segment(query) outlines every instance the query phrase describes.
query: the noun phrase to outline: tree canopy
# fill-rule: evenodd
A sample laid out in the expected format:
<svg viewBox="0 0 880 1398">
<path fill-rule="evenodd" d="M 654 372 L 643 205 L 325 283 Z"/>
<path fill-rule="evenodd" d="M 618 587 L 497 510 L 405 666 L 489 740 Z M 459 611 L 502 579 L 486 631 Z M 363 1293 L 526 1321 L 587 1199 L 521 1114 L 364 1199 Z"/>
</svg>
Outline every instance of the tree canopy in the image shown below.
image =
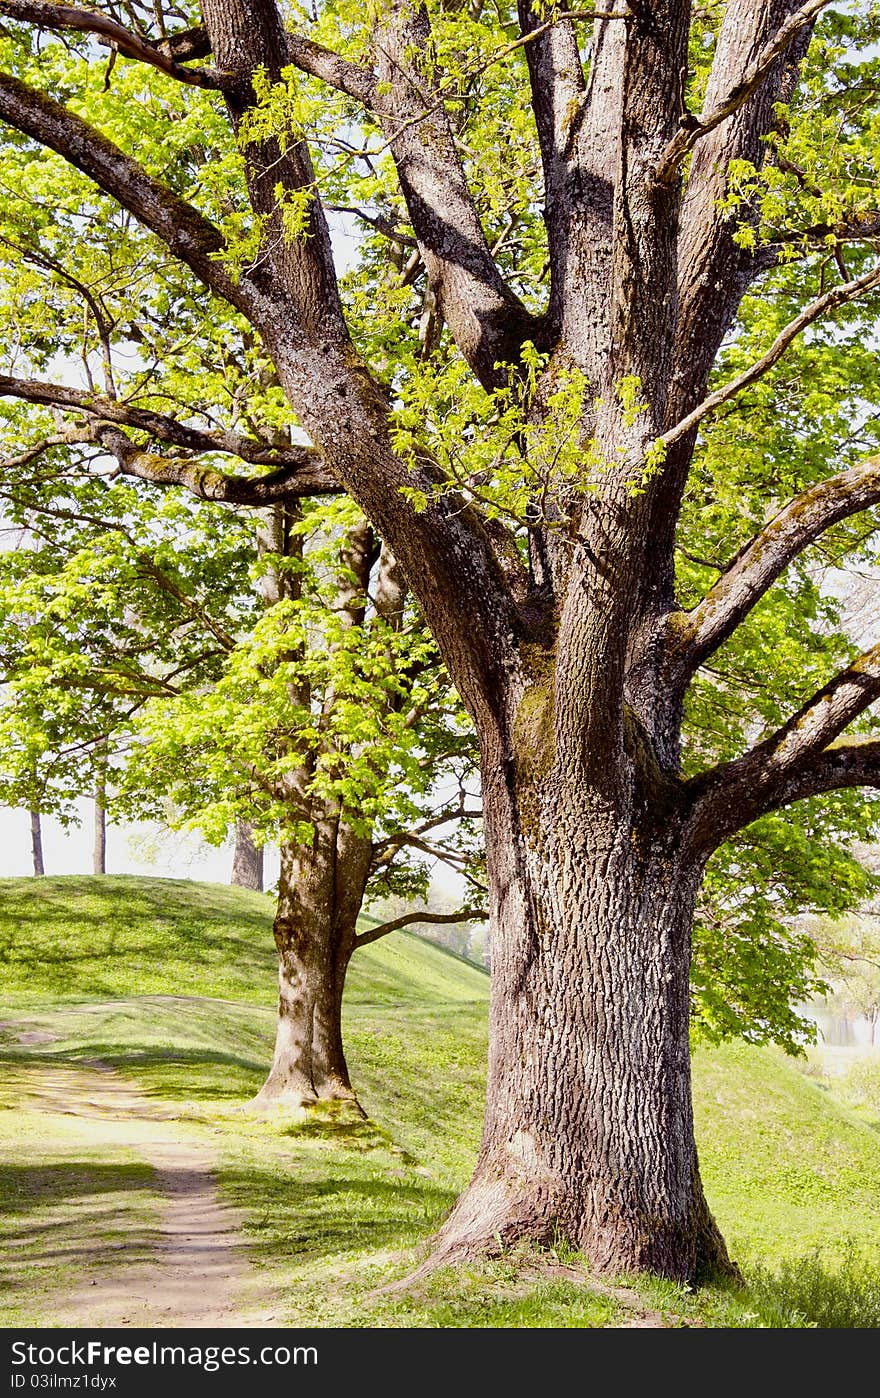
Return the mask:
<svg viewBox="0 0 880 1398">
<path fill-rule="evenodd" d="M 343 4 L 305 11 L 264 0 L 205 0 L 197 7 L 85 9 L 26 0 L 3 0 L 4 181 L 8 188 L 11 361 L 0 390 L 9 400 L 9 453 L 45 468 L 61 445 L 112 454 L 119 472 L 249 507 L 343 491 L 357 503 L 405 576 L 480 738 L 495 979 L 486 1126 L 475 1178 L 445 1228 L 437 1257 L 562 1231 L 603 1267 L 649 1267 L 687 1278 L 730 1264 L 704 1203 L 695 1162 L 687 1067 L 688 980 L 695 905 L 701 1016 L 710 1032 L 759 1021 L 761 992 L 783 1039 L 796 1042 L 791 996 L 810 983 L 810 947 L 784 931 L 783 914 L 813 895 L 842 907 L 865 887 L 846 843 L 873 833 L 880 755 L 871 708 L 880 694 L 880 648 L 852 644 L 822 570 L 873 565 L 874 508 L 880 500 L 876 362 L 869 349 L 877 311 L 877 6 L 738 0 L 694 10 L 681 0 L 574 11 L 522 2 L 515 9 L 392 1 L 366 13 Z M 51 367 L 57 350 L 83 360 L 82 383 L 71 387 Z M 46 281 L 69 337 L 58 340 L 46 321 Z"/>
</svg>

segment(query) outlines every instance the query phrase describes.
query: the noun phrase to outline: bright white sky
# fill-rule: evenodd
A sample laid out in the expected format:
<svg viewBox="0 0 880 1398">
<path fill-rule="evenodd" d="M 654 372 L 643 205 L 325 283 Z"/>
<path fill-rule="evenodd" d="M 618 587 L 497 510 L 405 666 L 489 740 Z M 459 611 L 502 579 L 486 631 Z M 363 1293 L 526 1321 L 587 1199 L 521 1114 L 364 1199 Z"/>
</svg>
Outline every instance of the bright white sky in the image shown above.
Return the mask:
<svg viewBox="0 0 880 1398">
<path fill-rule="evenodd" d="M 113 874 L 127 873 L 222 882 L 229 882 L 233 847 L 217 848 L 209 846 L 197 836 L 171 832 L 154 825 L 141 824 L 123 827 L 107 826 L 107 872 Z M 92 825 L 91 802 L 82 801 L 82 825 L 65 830 L 59 822 L 48 816 L 42 818 L 44 858 L 47 875 L 92 873 Z M 30 821 L 27 811 L 0 808 L 0 878 L 32 875 Z M 277 877 L 278 856 L 274 849 L 266 849 L 266 883 L 271 884 Z"/>
</svg>

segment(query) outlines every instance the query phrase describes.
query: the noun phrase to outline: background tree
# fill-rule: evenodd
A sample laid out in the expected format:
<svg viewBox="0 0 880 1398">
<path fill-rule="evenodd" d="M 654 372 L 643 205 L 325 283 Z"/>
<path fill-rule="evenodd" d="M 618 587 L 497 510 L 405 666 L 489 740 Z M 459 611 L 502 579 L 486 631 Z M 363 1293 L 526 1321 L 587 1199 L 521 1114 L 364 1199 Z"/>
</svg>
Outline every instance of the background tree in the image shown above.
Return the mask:
<svg viewBox="0 0 880 1398">
<path fill-rule="evenodd" d="M 40 749 L 43 805 L 69 821 L 84 784 L 104 779 L 105 804 L 122 816 L 151 816 L 196 826 L 217 843 L 240 823 L 282 845 L 274 932 L 279 956 L 279 1018 L 274 1064 L 258 1101 L 298 1107 L 322 1097 L 354 1098 L 342 1043 L 341 1002 L 348 962 L 356 948 L 419 918 L 451 923 L 473 916 L 471 904 L 453 913 L 398 915 L 358 932 L 357 923 L 366 894 L 425 896 L 431 862 L 444 858 L 465 874 L 477 899 L 482 891 L 468 840 L 480 806 L 465 795 L 473 766 L 472 740 L 416 611 L 408 605 L 394 565 L 349 501 L 233 514 L 174 493 L 159 500 L 135 484 L 102 481 L 69 459 L 62 507 L 56 480 L 5 481 L 7 508 L 29 524 L 30 545 L 0 556 L 0 645 L 6 664 L 7 690 L 0 720 L 6 729 L 7 767 L 19 749 L 26 765 Z M 98 492 L 110 519 L 89 513 L 82 499 Z M 38 620 L 19 626 L 23 612 Z"/>
<path fill-rule="evenodd" d="M 235 822 L 234 835 L 234 851 L 230 881 L 232 885 L 262 892 L 264 885 L 264 847 L 255 842 L 253 829 L 248 822 L 240 819 Z"/>
<path fill-rule="evenodd" d="M 202 0 L 204 30 L 185 28 L 195 13 L 176 9 L 167 30 L 138 9 L 119 19 L 26 0 L 5 0 L 0 11 L 24 26 L 8 31 L 0 103 L 13 151 L 33 160 L 33 142 L 69 162 L 79 220 L 85 175 L 251 326 L 310 444 L 283 484 L 290 498 L 316 470 L 348 490 L 403 570 L 479 734 L 492 912 L 491 1050 L 485 1130 L 475 1177 L 443 1229 L 435 1261 L 524 1239 L 569 1238 L 601 1268 L 651 1268 L 684 1279 L 731 1267 L 699 1185 L 689 1091 L 688 1017 L 691 929 L 706 860 L 740 831 L 795 801 L 878 783 L 880 766 L 867 715 L 880 690 L 876 647 L 857 655 L 829 630 L 808 564 L 825 537 L 851 552 L 867 546 L 854 519 L 880 499 L 878 460 L 864 455 L 875 399 L 847 340 L 854 307 L 876 287 L 874 9 L 831 15 L 807 52 L 822 0 L 741 0 L 695 12 L 678 0 L 580 15 L 558 10 L 478 13 L 392 2 L 367 15 L 338 8 L 284 25 L 274 0 Z M 395 290 L 379 308 L 380 335 L 365 333 L 372 305 L 340 294 L 325 213 L 356 161 L 366 202 L 344 201 L 412 249 Z M 126 405 L 8 374 L 4 392 L 84 413 L 108 441 L 106 420 L 158 433 Z M 826 418 L 811 419 L 810 385 L 787 377 L 786 351 L 800 340 L 825 372 L 832 317 L 838 317 L 837 384 Z M 426 286 L 419 329 L 428 362 L 389 355 L 390 317 L 420 265 Z M 101 34 L 123 54 L 105 91 L 77 33 Z M 789 456 L 766 431 L 766 394 L 791 432 Z M 794 624 L 780 655 L 761 638 L 770 613 Z M 706 725 L 709 668 L 721 665 L 720 721 Z M 871 821 L 860 799 L 832 798 L 842 825 Z M 766 687 L 742 704 L 730 658 Z M 127 468 L 166 474 L 129 443 L 116 446 Z M 838 432 L 832 400 L 858 406 L 855 431 Z M 66 33 L 35 58 L 34 25 Z M 719 552 L 696 553 L 692 540 L 705 524 Z M 382 178 L 390 160 L 397 184 L 389 204 Z M 138 64 L 164 74 L 146 88 Z"/>
<path fill-rule="evenodd" d="M 827 1001 L 829 1008 L 840 1012 L 849 1020 L 863 1018 L 869 1026 L 868 1045 L 873 1048 L 877 1042 L 877 1024 L 880 1017 L 880 939 L 878 935 L 875 917 L 853 917 L 826 929 L 823 938 L 823 960 L 832 986 Z"/>
</svg>

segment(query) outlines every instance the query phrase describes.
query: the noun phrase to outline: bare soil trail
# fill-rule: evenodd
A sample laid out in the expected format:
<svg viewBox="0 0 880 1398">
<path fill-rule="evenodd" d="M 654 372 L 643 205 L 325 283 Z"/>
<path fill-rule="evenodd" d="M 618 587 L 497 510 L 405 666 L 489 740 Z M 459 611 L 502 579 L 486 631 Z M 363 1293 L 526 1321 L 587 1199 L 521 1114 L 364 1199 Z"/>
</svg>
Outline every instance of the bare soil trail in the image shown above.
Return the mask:
<svg viewBox="0 0 880 1398">
<path fill-rule="evenodd" d="M 101 1144 L 130 1147 L 155 1170 L 154 1187 L 160 1198 L 157 1223 L 146 1240 L 141 1230 L 130 1229 L 128 1242 L 122 1218 L 122 1240 L 113 1242 L 114 1264 L 104 1277 L 89 1279 L 51 1306 L 50 1324 L 78 1327 L 261 1327 L 277 1323 L 262 1280 L 249 1261 L 242 1231 L 243 1215 L 222 1202 L 212 1172 L 216 1163 L 209 1145 L 188 1138 L 167 1114 L 104 1063 L 95 1060 L 75 1065 L 45 1066 L 28 1085 L 29 1104 L 45 1115 L 48 1132 L 54 1115 L 81 1121 L 83 1140 L 92 1149 Z M 101 1255 L 101 1237 L 94 1238 L 94 1257 Z"/>
</svg>

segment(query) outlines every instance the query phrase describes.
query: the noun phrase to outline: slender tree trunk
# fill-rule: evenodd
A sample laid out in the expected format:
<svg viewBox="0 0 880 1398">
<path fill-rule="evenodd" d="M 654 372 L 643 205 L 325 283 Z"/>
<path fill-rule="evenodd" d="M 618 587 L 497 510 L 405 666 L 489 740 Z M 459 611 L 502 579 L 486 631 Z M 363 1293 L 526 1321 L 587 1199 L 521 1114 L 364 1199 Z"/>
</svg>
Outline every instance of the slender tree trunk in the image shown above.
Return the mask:
<svg viewBox="0 0 880 1398">
<path fill-rule="evenodd" d="M 275 1048 L 270 1072 L 254 1103 L 257 1107 L 297 1109 L 322 1100 L 347 1100 L 357 1105 L 343 1048 L 341 1015 L 345 978 L 356 941 L 356 923 L 366 886 L 371 848 L 369 841 L 355 837 L 332 817 L 316 822 L 315 840 L 309 849 L 297 844 L 282 844 L 278 905 L 273 929 L 278 956 L 279 998 Z"/>
<path fill-rule="evenodd" d="M 563 780 L 540 733 L 519 728 L 517 758 L 497 747 L 484 757 L 484 808 L 491 874 L 492 978 L 489 1079 L 482 1144 L 475 1175 L 441 1232 L 431 1266 L 523 1240 L 549 1244 L 561 1236 L 585 1252 L 594 1269 L 617 1273 L 648 1270 L 685 1281 L 733 1270 L 702 1193 L 692 1119 L 688 1031 L 690 931 L 701 866 L 686 850 L 682 824 L 672 803 L 632 798 L 640 783 L 618 792 Z"/>
<path fill-rule="evenodd" d="M 93 872 L 97 875 L 106 875 L 106 767 L 102 762 L 97 775 L 94 799 L 94 831 L 93 854 Z"/>
<path fill-rule="evenodd" d="M 235 844 L 230 883 L 235 886 L 262 892 L 264 876 L 264 848 L 254 843 L 252 827 L 246 821 L 238 820 L 235 826 Z"/>
<path fill-rule="evenodd" d="M 30 813 L 31 840 L 32 848 L 33 871 L 35 877 L 45 876 L 42 837 L 41 816 L 39 811 L 32 809 Z"/>
</svg>

